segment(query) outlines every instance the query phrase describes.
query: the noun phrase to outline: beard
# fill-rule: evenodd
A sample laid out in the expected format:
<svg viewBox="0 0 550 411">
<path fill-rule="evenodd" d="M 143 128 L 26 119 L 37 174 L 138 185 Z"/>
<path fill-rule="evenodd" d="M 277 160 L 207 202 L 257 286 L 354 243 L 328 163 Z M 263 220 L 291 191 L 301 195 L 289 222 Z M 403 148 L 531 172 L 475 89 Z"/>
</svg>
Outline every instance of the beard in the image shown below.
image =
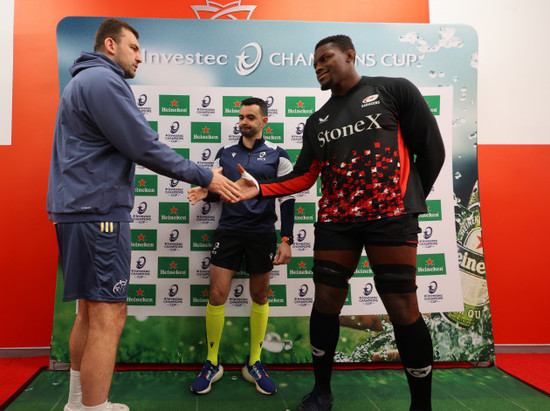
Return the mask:
<svg viewBox="0 0 550 411">
<path fill-rule="evenodd" d="M 322 91 L 330 90 L 331 88 L 332 81 L 330 80 L 329 80 L 324 83 L 322 83 L 321 82 L 320 87 Z"/>
<path fill-rule="evenodd" d="M 257 131 L 251 128 L 245 128 L 243 129 L 239 128 L 239 130 L 242 136 L 246 138 L 250 138 L 255 136 Z"/>
</svg>

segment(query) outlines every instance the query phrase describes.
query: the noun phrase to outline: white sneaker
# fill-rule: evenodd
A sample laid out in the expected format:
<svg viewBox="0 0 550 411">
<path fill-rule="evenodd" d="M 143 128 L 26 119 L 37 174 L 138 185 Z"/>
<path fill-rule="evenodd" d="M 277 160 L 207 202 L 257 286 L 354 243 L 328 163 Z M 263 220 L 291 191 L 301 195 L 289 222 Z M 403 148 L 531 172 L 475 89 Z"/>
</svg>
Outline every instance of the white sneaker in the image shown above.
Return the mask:
<svg viewBox="0 0 550 411">
<path fill-rule="evenodd" d="M 114 403 L 108 402 L 107 405 L 106 410 L 113 411 L 130 411 L 130 409 L 127 405 L 119 403 Z"/>
<path fill-rule="evenodd" d="M 130 411 L 129 407 L 127 405 L 119 403 L 115 403 L 107 402 L 107 404 L 105 410 L 112 411 Z M 64 411 L 82 411 L 83 409 L 81 404 L 79 408 L 74 408 L 68 405 L 70 404 L 66 404 L 64 408 Z"/>
</svg>

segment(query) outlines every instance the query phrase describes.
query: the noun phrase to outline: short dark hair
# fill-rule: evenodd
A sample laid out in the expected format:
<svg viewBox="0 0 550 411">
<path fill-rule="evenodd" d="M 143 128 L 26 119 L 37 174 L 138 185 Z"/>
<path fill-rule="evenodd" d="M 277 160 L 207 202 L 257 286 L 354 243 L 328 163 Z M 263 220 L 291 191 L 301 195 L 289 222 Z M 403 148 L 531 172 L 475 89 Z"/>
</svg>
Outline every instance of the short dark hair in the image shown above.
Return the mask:
<svg viewBox="0 0 550 411">
<path fill-rule="evenodd" d="M 345 52 L 349 50 L 356 50 L 350 37 L 346 35 L 332 35 L 321 40 L 316 44 L 315 49 L 316 51 L 320 47 L 326 44 L 330 43 L 334 43 L 340 49 Z"/>
<path fill-rule="evenodd" d="M 243 100 L 241 104 L 244 106 L 257 105 L 258 105 L 260 109 L 260 113 L 263 117 L 267 117 L 268 115 L 268 108 L 266 103 L 263 99 L 254 97 L 253 97 Z"/>
<path fill-rule="evenodd" d="M 113 18 L 110 18 L 103 21 L 96 32 L 94 46 L 94 51 L 99 51 L 103 50 L 104 46 L 104 42 L 106 38 L 111 38 L 118 44 L 120 40 L 122 33 L 122 29 L 126 29 L 133 33 L 137 39 L 139 39 L 139 35 L 137 31 L 129 24 L 121 20 Z"/>
</svg>

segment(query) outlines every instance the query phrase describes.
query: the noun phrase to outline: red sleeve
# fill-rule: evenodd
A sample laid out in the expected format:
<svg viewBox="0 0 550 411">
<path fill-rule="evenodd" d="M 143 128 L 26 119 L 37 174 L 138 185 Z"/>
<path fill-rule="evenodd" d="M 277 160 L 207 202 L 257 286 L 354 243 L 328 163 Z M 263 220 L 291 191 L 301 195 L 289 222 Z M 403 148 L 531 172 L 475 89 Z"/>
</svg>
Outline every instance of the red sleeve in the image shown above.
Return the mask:
<svg viewBox="0 0 550 411">
<path fill-rule="evenodd" d="M 260 184 L 260 189 L 262 197 L 278 197 L 300 192 L 309 188 L 315 183 L 320 172 L 321 166 L 318 160 L 314 158 L 311 162 L 309 168 L 304 172 L 298 171 L 296 170 L 284 176 L 276 179 L 278 181 Z"/>
</svg>

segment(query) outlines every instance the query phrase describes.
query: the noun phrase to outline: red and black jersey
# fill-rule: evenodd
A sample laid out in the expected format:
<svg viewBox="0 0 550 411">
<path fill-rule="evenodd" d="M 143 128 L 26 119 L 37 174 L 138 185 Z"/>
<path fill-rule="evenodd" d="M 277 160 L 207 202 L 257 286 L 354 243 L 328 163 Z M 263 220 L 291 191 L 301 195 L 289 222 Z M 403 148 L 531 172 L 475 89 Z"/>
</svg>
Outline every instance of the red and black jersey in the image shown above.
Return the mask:
<svg viewBox="0 0 550 411">
<path fill-rule="evenodd" d="M 427 211 L 425 199 L 437 177 L 444 161 L 444 147 L 437 123 L 420 91 L 408 80 L 401 78 L 373 77 L 364 77 L 345 96 L 332 96 L 325 105 L 307 120 L 303 140 L 303 145 L 293 172 L 276 179 L 260 182 L 261 193 L 264 197 L 285 195 L 301 191 L 312 186 L 321 173 L 322 197 L 319 202 L 318 221 L 327 222 L 352 223 L 411 213 L 423 213 Z"/>
</svg>

